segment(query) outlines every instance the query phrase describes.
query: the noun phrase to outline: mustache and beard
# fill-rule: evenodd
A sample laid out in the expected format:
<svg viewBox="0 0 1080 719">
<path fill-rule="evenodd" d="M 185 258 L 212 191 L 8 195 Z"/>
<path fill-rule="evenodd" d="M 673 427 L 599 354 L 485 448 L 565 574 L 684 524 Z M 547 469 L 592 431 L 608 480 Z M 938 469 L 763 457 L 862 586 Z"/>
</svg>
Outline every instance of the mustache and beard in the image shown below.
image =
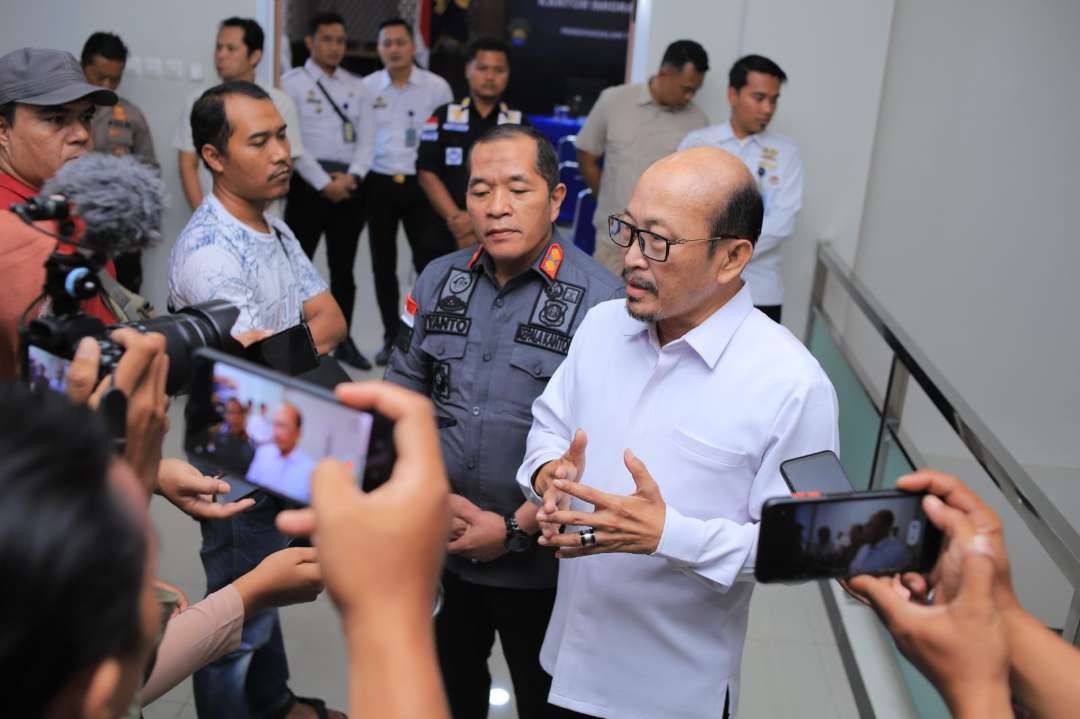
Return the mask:
<svg viewBox="0 0 1080 719">
<path fill-rule="evenodd" d="M 626 284 L 637 289 L 650 293 L 658 297 L 659 294 L 657 285 L 644 277 L 624 268 L 622 278 Z M 633 319 L 644 322 L 654 322 L 661 318 L 660 308 L 656 307 L 651 311 L 647 312 L 636 309 L 632 300 L 628 298 L 626 302 L 626 308 L 628 313 Z"/>
</svg>

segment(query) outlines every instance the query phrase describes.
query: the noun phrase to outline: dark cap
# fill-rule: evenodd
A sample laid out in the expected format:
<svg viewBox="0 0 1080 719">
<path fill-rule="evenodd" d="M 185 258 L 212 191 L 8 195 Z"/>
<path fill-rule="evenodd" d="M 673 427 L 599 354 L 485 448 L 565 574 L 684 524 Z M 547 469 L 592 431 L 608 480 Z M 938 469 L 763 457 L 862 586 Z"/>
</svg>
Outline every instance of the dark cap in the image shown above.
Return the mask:
<svg viewBox="0 0 1080 719">
<path fill-rule="evenodd" d="M 114 92 L 88 83 L 78 62 L 70 53 L 50 49 L 22 48 L 0 57 L 0 106 L 12 102 L 38 106 L 55 106 L 86 98 L 98 105 L 114 105 L 119 100 Z"/>
</svg>

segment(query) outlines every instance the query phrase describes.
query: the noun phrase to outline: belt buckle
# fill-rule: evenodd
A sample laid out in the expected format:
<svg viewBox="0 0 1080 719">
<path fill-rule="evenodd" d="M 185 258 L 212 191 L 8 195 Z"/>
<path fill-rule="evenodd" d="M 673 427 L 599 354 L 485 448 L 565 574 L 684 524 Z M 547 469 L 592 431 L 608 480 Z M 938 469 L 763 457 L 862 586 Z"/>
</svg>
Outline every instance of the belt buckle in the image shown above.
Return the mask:
<svg viewBox="0 0 1080 719">
<path fill-rule="evenodd" d="M 399 184 L 404 184 L 406 180 L 406 175 L 402 174 L 395 174 L 392 179 L 394 183 Z"/>
</svg>

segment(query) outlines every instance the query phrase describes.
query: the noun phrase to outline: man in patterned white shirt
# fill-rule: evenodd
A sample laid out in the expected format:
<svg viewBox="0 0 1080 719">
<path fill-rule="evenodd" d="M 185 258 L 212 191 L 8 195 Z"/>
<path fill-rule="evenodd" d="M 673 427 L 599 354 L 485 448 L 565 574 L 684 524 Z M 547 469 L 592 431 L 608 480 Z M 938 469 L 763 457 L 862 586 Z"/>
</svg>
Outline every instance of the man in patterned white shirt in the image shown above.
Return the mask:
<svg viewBox="0 0 1080 719">
<path fill-rule="evenodd" d="M 170 256 L 170 307 L 178 308 L 216 299 L 230 301 L 240 312 L 232 333 L 239 338 L 257 331 L 276 333 L 302 322 L 307 324 L 320 354 L 328 352 L 345 337 L 345 317 L 285 222 L 265 212 L 269 203 L 287 193 L 291 176 L 290 145 L 285 133 L 285 123 L 266 92 L 252 83 L 235 80 L 210 89 L 195 103 L 191 115 L 192 134 L 201 160 L 213 175 L 213 191 L 205 197 L 178 238 Z M 199 717 L 276 716 L 316 716 L 287 688 L 288 669 L 276 610 L 265 610 L 246 618 L 240 649 L 196 673 L 194 687 Z M 286 538 L 274 529 L 274 516 L 282 508 L 278 499 L 256 490 L 256 503 L 246 512 L 229 519 L 202 522 L 203 540 L 201 556 L 207 575 L 207 592 L 214 592 L 256 566 L 265 556 L 286 546 Z"/>
</svg>

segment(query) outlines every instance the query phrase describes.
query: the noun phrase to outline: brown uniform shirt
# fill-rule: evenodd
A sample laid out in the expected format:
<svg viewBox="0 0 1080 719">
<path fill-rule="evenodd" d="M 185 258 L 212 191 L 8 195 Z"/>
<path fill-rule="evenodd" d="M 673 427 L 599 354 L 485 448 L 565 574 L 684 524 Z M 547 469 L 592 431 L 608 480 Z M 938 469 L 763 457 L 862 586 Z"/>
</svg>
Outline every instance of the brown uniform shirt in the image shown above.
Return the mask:
<svg viewBox="0 0 1080 719">
<path fill-rule="evenodd" d="M 144 115 L 136 106 L 121 97 L 115 106 L 99 106 L 90 127 L 94 149 L 99 152 L 120 156 L 131 154 L 136 156 L 142 162 L 152 167 L 158 167 L 150 131 Z"/>
</svg>

